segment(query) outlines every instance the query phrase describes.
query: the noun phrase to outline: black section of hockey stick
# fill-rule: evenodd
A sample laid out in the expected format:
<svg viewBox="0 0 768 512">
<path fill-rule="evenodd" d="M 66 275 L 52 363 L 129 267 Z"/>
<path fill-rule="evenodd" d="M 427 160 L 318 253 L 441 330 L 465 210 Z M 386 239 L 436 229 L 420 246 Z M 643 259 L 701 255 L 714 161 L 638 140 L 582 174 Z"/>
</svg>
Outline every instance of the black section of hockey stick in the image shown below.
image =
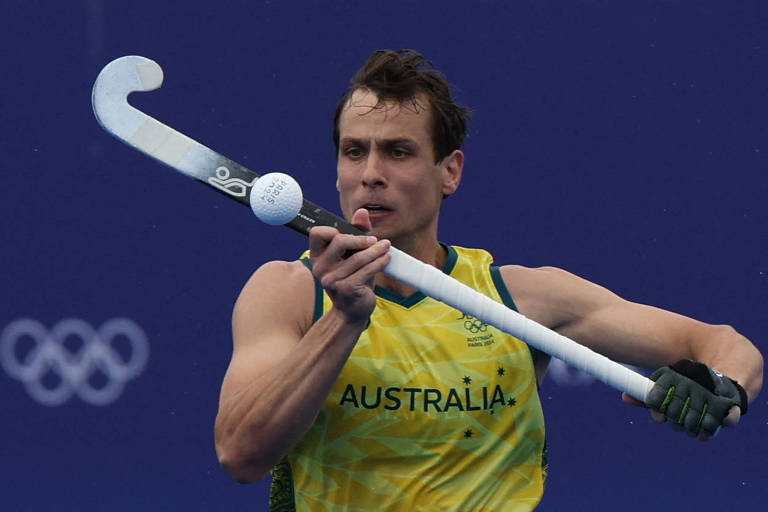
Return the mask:
<svg viewBox="0 0 768 512">
<path fill-rule="evenodd" d="M 206 169 L 198 169 L 198 174 L 193 177 L 202 183 L 218 191 L 242 204 L 250 207 L 249 198 L 251 189 L 256 180 L 260 175 L 234 161 L 212 151 L 216 158 Z M 304 199 L 300 210 L 296 217 L 284 225 L 307 236 L 311 228 L 315 226 L 331 226 L 346 234 L 361 235 L 366 234 L 342 218 L 308 200 Z"/>
</svg>

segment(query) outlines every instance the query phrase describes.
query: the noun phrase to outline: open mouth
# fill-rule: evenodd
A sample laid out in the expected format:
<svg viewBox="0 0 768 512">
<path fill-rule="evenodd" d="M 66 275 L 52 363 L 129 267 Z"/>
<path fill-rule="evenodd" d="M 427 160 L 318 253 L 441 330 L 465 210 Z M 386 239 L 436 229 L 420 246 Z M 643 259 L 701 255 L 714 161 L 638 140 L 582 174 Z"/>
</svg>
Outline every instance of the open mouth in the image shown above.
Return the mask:
<svg viewBox="0 0 768 512">
<path fill-rule="evenodd" d="M 363 207 L 372 215 L 387 213 L 392 211 L 391 209 L 381 205 L 372 203 L 373 204 L 364 204 Z"/>
<path fill-rule="evenodd" d="M 363 206 L 363 208 L 367 210 L 371 213 L 379 213 L 383 212 L 392 211 L 391 210 L 383 206 L 375 204 L 368 204 Z"/>
</svg>

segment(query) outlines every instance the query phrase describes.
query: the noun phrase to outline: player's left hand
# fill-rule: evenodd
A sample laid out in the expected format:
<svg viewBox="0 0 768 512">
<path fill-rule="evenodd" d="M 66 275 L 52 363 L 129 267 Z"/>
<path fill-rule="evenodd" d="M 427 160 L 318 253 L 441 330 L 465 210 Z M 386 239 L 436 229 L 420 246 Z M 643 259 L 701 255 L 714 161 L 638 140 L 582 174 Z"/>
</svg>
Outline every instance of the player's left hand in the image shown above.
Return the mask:
<svg viewBox="0 0 768 512">
<path fill-rule="evenodd" d="M 721 426 L 734 426 L 747 411 L 747 396 L 745 390 L 735 381 L 701 363 L 688 360 L 682 360 L 672 365 L 663 367 L 654 372 L 650 378 L 656 383 L 648 395 L 646 404 L 624 394 L 624 400 L 635 405 L 645 405 L 650 408 L 653 419 L 658 422 L 668 422 L 673 429 L 704 441 L 717 434 Z"/>
</svg>

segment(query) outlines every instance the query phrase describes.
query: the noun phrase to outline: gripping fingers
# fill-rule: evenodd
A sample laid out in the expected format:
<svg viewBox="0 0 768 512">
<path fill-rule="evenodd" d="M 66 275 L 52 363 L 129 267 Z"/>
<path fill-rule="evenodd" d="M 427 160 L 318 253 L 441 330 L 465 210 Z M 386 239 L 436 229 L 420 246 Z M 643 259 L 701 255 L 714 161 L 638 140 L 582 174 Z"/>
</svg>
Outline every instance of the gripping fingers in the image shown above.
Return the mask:
<svg viewBox="0 0 768 512">
<path fill-rule="evenodd" d="M 708 404 L 704 403 L 700 410 L 697 406 L 701 404 L 695 404 L 694 400 L 691 396 L 683 397 L 674 396 L 665 413 L 671 427 L 677 431 L 682 431 L 692 437 L 698 436 L 700 432 L 709 433 L 709 428 L 704 428 L 704 422 L 709 415 L 710 421 L 713 417 L 708 414 Z M 674 393 L 674 386 L 669 391 Z M 708 421 L 706 427 L 710 426 Z"/>
<path fill-rule="evenodd" d="M 327 269 L 319 268 L 316 275 L 324 288 L 329 289 L 333 288 L 335 283 L 342 286 L 346 284 L 353 286 L 364 284 L 372 286 L 374 276 L 385 267 L 389 260 L 388 251 L 390 244 L 388 240 L 382 240 L 360 249 L 356 249 L 351 254 L 349 249 L 343 250 L 348 245 L 340 244 L 342 248 L 340 254 L 335 247 L 333 253 L 336 262 Z"/>
<path fill-rule="evenodd" d="M 311 229 L 309 236 L 310 256 L 313 260 L 328 252 L 332 258 L 340 259 L 348 252 L 363 250 L 376 243 L 377 239 L 372 236 L 360 236 L 341 234 L 337 229 L 326 226 L 319 226 Z"/>
<path fill-rule="evenodd" d="M 374 237 L 342 234 L 334 229 L 325 227 L 316 227 L 310 233 L 310 255 L 313 275 L 327 292 L 337 309 L 345 314 L 349 320 L 356 322 L 366 320 L 374 308 L 376 300 L 373 290 L 375 275 L 386 266 L 390 258 L 388 251 L 391 244 L 386 240 L 379 241 Z"/>
<path fill-rule="evenodd" d="M 346 268 L 346 275 L 352 274 L 358 266 L 366 263 L 368 259 L 372 259 L 381 255 L 386 249 L 374 251 L 378 254 L 372 255 L 358 256 L 357 254 L 363 252 L 376 245 L 378 241 L 374 236 L 358 236 L 339 233 L 336 229 L 327 227 L 315 227 L 310 232 L 310 257 L 312 261 L 315 277 L 320 279 L 331 269 L 337 268 L 341 269 Z"/>
<path fill-rule="evenodd" d="M 702 364 L 689 361 L 682 361 L 658 370 L 650 377 L 656 382 L 648 395 L 647 405 L 658 412 L 654 415 L 655 420 L 662 413 L 674 431 L 682 431 L 691 436 L 704 440 L 715 435 L 721 426 L 734 424 L 738 419 L 740 408 L 745 408 L 735 382 L 711 370 Z"/>
</svg>

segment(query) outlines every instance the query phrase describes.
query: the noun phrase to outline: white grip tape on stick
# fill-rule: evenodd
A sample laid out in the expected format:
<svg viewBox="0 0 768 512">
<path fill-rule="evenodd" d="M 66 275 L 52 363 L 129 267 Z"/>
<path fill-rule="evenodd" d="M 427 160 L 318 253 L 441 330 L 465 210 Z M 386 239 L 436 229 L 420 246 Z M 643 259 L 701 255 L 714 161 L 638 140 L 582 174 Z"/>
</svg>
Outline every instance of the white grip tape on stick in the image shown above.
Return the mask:
<svg viewBox="0 0 768 512">
<path fill-rule="evenodd" d="M 145 153 L 172 167 L 176 167 L 189 152 L 191 148 L 200 144 L 147 115 L 143 122 L 127 140 L 128 144 L 141 149 Z"/>
<path fill-rule="evenodd" d="M 649 379 L 570 339 L 531 320 L 517 312 L 446 275 L 441 270 L 422 262 L 395 248 L 390 248 L 391 261 L 383 271 L 390 276 L 420 290 L 425 294 L 430 296 L 524 341 L 531 346 L 549 354 L 621 391 L 626 393 L 644 402 L 653 382 Z"/>
</svg>

